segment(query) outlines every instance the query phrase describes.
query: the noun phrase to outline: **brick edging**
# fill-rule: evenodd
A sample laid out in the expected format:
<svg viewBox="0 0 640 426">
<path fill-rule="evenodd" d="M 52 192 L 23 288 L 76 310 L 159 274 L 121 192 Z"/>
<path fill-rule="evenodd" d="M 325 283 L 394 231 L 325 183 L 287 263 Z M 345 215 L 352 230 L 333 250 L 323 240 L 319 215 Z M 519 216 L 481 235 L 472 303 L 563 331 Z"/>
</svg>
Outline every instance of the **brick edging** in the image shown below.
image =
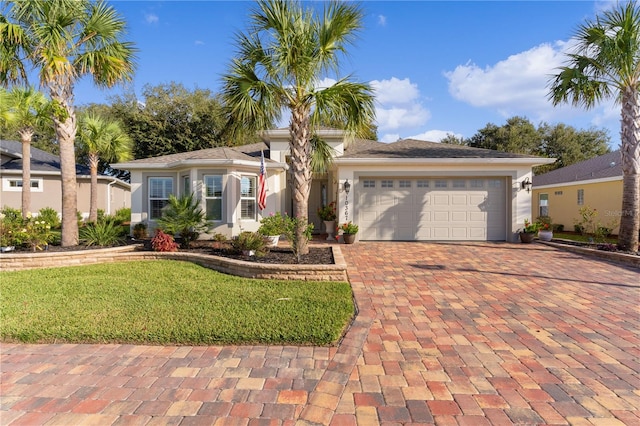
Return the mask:
<svg viewBox="0 0 640 426">
<path fill-rule="evenodd" d="M 139 245 L 130 245 L 121 247 L 63 252 L 18 253 L 10 254 L 4 254 L 0 256 L 0 271 L 14 271 L 34 269 L 84 265 L 122 261 L 165 259 L 187 261 L 221 272 L 247 278 L 316 281 L 347 281 L 347 266 L 339 246 L 331 245 L 335 264 L 331 265 L 273 264 L 251 262 L 197 253 L 179 252 L 160 252 L 142 251 Z"/>
<path fill-rule="evenodd" d="M 576 253 L 590 256 L 609 261 L 637 268 L 640 268 L 640 256 L 621 253 L 609 252 L 603 250 L 599 250 L 572 245 L 559 243 L 543 241 L 538 240 L 539 243 L 554 247 L 560 249 Z"/>
</svg>

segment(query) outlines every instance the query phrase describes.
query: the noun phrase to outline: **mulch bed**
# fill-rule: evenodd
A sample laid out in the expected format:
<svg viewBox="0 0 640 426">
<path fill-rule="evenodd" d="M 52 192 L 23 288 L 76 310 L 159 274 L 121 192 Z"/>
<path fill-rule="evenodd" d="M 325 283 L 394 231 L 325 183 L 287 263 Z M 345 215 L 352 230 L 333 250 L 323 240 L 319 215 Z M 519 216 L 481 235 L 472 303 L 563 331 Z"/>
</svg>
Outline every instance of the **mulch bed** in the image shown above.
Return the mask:
<svg viewBox="0 0 640 426">
<path fill-rule="evenodd" d="M 227 245 L 221 245 L 213 241 L 208 241 L 200 240 L 192 243 L 191 248 L 187 249 L 180 248 L 179 252 L 187 252 L 207 254 L 240 260 L 259 263 L 278 264 L 298 264 L 331 265 L 335 263 L 333 257 L 332 251 L 330 247 L 310 247 L 309 254 L 302 256 L 299 263 L 290 248 L 284 247 L 279 247 L 271 248 L 264 257 L 248 256 L 232 252 Z M 55 245 L 50 245 L 47 250 L 49 252 L 59 252 L 82 251 L 105 248 L 97 246 L 88 246 L 80 245 L 67 247 L 63 247 Z M 146 250 L 151 250 L 150 244 L 150 240 L 141 241 L 129 240 L 125 244 L 138 244 L 143 243 Z M 2 253 L 8 255 L 12 253 L 27 253 L 31 251 L 20 248 L 12 252 Z"/>
</svg>

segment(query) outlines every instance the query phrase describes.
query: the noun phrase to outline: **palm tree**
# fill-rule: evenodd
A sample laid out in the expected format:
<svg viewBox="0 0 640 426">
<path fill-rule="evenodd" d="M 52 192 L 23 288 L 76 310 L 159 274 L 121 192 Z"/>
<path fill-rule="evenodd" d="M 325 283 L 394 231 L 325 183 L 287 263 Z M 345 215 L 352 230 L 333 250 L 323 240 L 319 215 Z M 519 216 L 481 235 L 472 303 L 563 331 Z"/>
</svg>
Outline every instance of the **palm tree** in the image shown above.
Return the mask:
<svg viewBox="0 0 640 426">
<path fill-rule="evenodd" d="M 553 79 L 550 91 L 550 98 L 555 105 L 565 102 L 590 108 L 602 100 L 612 97 L 621 104 L 621 159 L 623 171 L 623 195 L 618 246 L 624 250 L 637 251 L 640 228 L 640 9 L 635 1 L 630 1 L 625 4 L 621 4 L 597 17 L 595 22 L 589 21 L 579 27 L 574 37 L 577 42 L 574 53 L 568 54 L 568 62 Z"/>
<path fill-rule="evenodd" d="M 260 0 L 250 17 L 251 26 L 247 34 L 238 34 L 236 42 L 238 50 L 236 58 L 232 60 L 228 73 L 223 78 L 223 99 L 229 114 L 231 124 L 236 129 L 242 127 L 244 131 L 257 132 L 270 128 L 271 124 L 279 120 L 284 108 L 291 113 L 289 128 L 290 134 L 291 165 L 293 178 L 293 216 L 300 219 L 296 231 L 296 237 L 301 255 L 309 252 L 304 236 L 308 215 L 308 200 L 312 176 L 310 140 L 320 123 L 336 121 L 344 122 L 346 132 L 356 135 L 367 129 L 374 116 L 374 102 L 372 90 L 368 84 L 351 82 L 347 76 L 328 87 L 319 87 L 319 82 L 333 71 L 337 72 L 340 55 L 346 53 L 346 47 L 353 42 L 357 31 L 361 28 L 362 12 L 356 4 L 333 1 L 325 4 L 322 16 L 318 16 L 311 11 L 303 9 L 299 1 L 281 0 Z"/>
<path fill-rule="evenodd" d="M 73 85 L 85 75 L 92 75 L 95 84 L 104 87 L 111 87 L 120 81 L 132 79 L 135 49 L 132 43 L 121 41 L 125 28 L 125 23 L 113 8 L 103 0 L 21 0 L 6 2 L 7 13 L 0 15 L 0 53 L 12 55 L 10 60 L 6 59 L 0 60 L 0 84 L 4 85 L 25 79 L 24 73 L 25 63 L 29 63 L 39 70 L 40 85 L 48 88 L 54 107 L 53 119 L 60 150 L 62 186 L 62 246 L 72 246 L 78 243 L 76 176 L 74 144 L 76 133 L 76 117 L 73 102 Z"/>
<path fill-rule="evenodd" d="M 45 95 L 31 87 L 23 87 L 15 86 L 10 92 L 0 87 L 0 102 L 3 106 L 3 110 L 0 116 L 0 124 L 7 127 L 15 128 L 20 137 L 22 145 L 22 193 L 21 208 L 23 218 L 27 218 L 31 203 L 31 142 L 34 134 L 39 126 L 50 120 L 49 102 Z"/>
<path fill-rule="evenodd" d="M 114 121 L 109 121 L 95 115 L 88 114 L 88 115 L 81 117 L 78 132 L 79 150 L 87 155 L 90 171 L 91 180 L 90 189 L 90 205 L 89 222 L 97 222 L 97 182 L 98 168 L 100 159 L 108 162 L 115 161 L 125 161 L 132 158 L 132 151 L 133 145 L 132 141 L 129 137 L 122 129 L 119 123 Z"/>
</svg>

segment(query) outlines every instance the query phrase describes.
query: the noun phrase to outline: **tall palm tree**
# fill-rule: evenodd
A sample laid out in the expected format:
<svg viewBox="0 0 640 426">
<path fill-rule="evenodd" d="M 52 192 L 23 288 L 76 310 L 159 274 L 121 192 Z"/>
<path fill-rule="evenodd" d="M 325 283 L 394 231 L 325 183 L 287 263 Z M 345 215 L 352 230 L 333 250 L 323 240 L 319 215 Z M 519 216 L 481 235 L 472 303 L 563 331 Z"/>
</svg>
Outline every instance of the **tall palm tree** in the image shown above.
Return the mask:
<svg viewBox="0 0 640 426">
<path fill-rule="evenodd" d="M 303 8 L 298 0 L 265 0 L 260 2 L 250 15 L 250 28 L 247 34 L 238 33 L 236 42 L 238 51 L 223 79 L 223 100 L 228 109 L 231 123 L 237 128 L 243 127 L 245 131 L 256 132 L 271 128 L 271 124 L 279 120 L 284 109 L 291 113 L 289 126 L 290 136 L 291 164 L 293 179 L 293 216 L 300 219 L 296 232 L 300 254 L 308 253 L 304 232 L 308 218 L 308 200 L 312 175 L 310 139 L 321 122 L 343 121 L 348 133 L 355 134 L 366 130 L 374 115 L 374 101 L 371 87 L 364 83 L 351 82 L 347 76 L 328 87 L 318 87 L 320 81 L 332 72 L 337 72 L 340 56 L 346 53 L 346 47 L 354 41 L 356 33 L 361 27 L 362 11 L 356 4 L 334 1 L 325 4 L 321 16 Z"/>
<path fill-rule="evenodd" d="M 133 74 L 135 48 L 132 43 L 121 41 L 125 31 L 125 23 L 113 8 L 103 0 L 21 0 L 7 2 L 6 13 L 0 14 L 0 54 L 11 53 L 11 59 L 0 60 L 0 85 L 24 80 L 24 64 L 29 63 L 39 70 L 40 85 L 48 88 L 54 107 L 53 119 L 60 150 L 62 186 L 62 246 L 72 246 L 78 244 L 76 176 L 74 144 L 76 133 L 76 117 L 73 103 L 74 85 L 82 76 L 91 75 L 95 84 L 104 87 L 111 87 L 120 81 L 130 80 Z"/>
<path fill-rule="evenodd" d="M 78 129 L 78 139 L 80 151 L 87 156 L 90 169 L 91 182 L 90 187 L 90 211 L 88 220 L 91 222 L 97 222 L 97 183 L 98 168 L 100 159 L 108 162 L 115 161 L 125 161 L 132 158 L 133 143 L 131 139 L 122 129 L 119 123 L 115 121 L 110 121 L 95 115 L 89 114 L 80 118 Z"/>
<path fill-rule="evenodd" d="M 37 127 L 50 120 L 49 101 L 44 94 L 31 87 L 14 86 L 10 92 L 0 87 L 0 102 L 3 106 L 3 110 L 0 114 L 0 123 L 4 126 L 14 128 L 20 136 L 22 148 L 22 191 L 21 208 L 23 218 L 27 218 L 31 203 L 31 142 Z"/>
<path fill-rule="evenodd" d="M 635 1 L 630 1 L 625 4 L 618 4 L 615 9 L 605 12 L 594 21 L 588 21 L 579 27 L 574 37 L 577 43 L 574 53 L 569 54 L 567 63 L 553 79 L 550 91 L 550 98 L 555 105 L 565 102 L 590 108 L 604 99 L 613 98 L 621 105 L 621 160 L 623 171 L 623 195 L 618 247 L 625 250 L 637 251 L 640 226 L 640 8 Z"/>
</svg>

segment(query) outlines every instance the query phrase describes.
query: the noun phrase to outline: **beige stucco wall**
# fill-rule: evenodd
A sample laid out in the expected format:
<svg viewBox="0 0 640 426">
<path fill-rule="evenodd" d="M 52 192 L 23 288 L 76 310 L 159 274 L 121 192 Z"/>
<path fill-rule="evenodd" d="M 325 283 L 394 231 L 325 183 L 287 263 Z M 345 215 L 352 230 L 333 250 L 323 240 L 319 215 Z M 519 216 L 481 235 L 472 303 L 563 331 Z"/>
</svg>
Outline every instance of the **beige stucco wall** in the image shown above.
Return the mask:
<svg viewBox="0 0 640 426">
<path fill-rule="evenodd" d="M 534 219 L 539 216 L 540 208 L 540 194 L 548 194 L 548 200 L 549 214 L 554 224 L 563 224 L 566 231 L 574 231 L 574 220 L 580 218 L 579 209 L 586 206 L 598 210 L 598 221 L 604 226 L 613 228 L 616 234 L 619 229 L 619 221 L 622 204 L 622 178 L 601 181 L 586 181 L 578 183 L 555 185 L 534 188 L 532 192 L 533 196 L 531 217 Z M 578 193 L 580 189 L 584 190 L 584 205 L 578 205 Z"/>
<path fill-rule="evenodd" d="M 110 179 L 98 179 L 98 208 L 109 214 L 115 213 L 118 209 L 131 207 L 131 195 L 129 187 L 125 183 L 117 181 L 117 183 L 109 185 L 114 180 Z M 61 183 L 59 175 L 41 175 L 33 174 L 31 179 L 42 179 L 44 190 L 31 192 L 31 211 L 36 212 L 45 207 L 52 208 L 61 214 L 62 209 L 62 196 Z M 88 216 L 90 204 L 90 181 L 88 177 L 79 177 L 77 183 L 77 195 L 78 209 L 83 215 Z M 4 191 L 0 185 L 0 205 L 3 209 L 6 206 L 17 209 L 21 209 L 21 191 Z M 12 178 L 21 178 L 21 175 L 11 175 Z M 8 174 L 3 174 L 3 178 L 8 177 Z"/>
</svg>

